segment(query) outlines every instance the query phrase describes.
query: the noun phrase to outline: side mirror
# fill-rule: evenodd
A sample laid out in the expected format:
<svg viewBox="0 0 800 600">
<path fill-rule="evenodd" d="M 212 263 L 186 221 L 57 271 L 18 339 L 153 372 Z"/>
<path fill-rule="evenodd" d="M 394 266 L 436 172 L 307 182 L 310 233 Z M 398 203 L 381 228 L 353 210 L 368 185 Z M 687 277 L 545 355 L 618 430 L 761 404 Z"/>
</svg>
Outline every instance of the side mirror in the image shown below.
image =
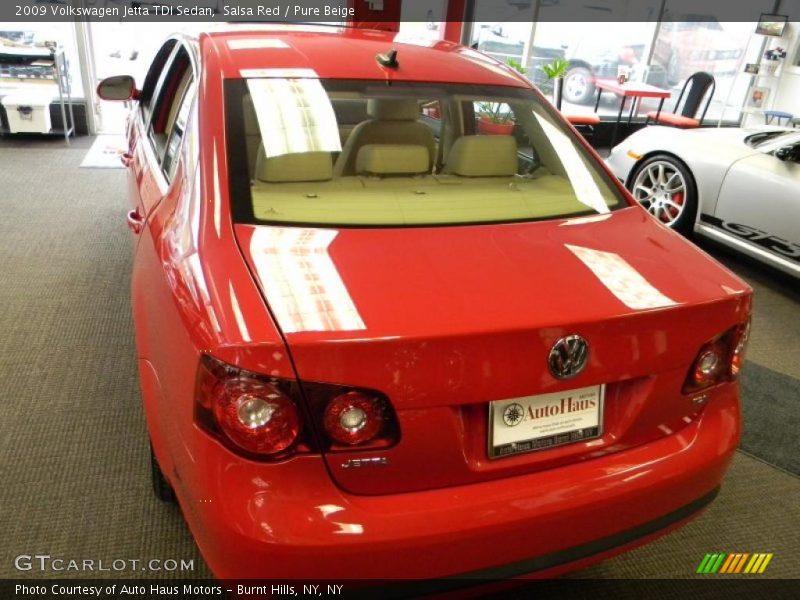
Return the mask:
<svg viewBox="0 0 800 600">
<path fill-rule="evenodd" d="M 138 98 L 140 92 L 136 87 L 134 78 L 128 75 L 120 75 L 107 78 L 101 81 L 97 88 L 97 94 L 101 99 L 111 101 L 127 101 Z"/>
</svg>

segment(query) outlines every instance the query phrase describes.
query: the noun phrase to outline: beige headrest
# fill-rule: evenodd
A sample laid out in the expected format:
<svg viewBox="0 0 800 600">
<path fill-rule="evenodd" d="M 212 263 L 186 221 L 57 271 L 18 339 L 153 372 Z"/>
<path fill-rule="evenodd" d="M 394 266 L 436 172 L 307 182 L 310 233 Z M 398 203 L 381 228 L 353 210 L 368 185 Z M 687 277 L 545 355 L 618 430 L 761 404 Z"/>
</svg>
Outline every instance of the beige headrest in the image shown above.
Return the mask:
<svg viewBox="0 0 800 600">
<path fill-rule="evenodd" d="M 383 144 L 366 144 L 359 149 L 356 159 L 356 173 L 371 175 L 414 175 L 428 172 L 430 163 L 429 151 L 426 147 L 419 145 Z"/>
<path fill-rule="evenodd" d="M 331 152 L 311 152 L 286 154 L 268 158 L 264 154 L 263 145 L 259 149 L 256 164 L 256 178 L 261 181 L 275 183 L 283 182 L 316 181 L 330 180 L 333 176 L 333 164 Z"/>
<path fill-rule="evenodd" d="M 469 177 L 510 176 L 517 173 L 518 166 L 517 147 L 515 139 L 509 135 L 472 135 L 459 137 L 450 150 L 444 172 Z"/>
<path fill-rule="evenodd" d="M 410 121 L 417 120 L 420 115 L 420 109 L 415 99 L 400 99 L 378 98 L 373 98 L 368 100 L 367 105 L 367 113 L 373 119 L 379 120 L 400 121 Z"/>
</svg>

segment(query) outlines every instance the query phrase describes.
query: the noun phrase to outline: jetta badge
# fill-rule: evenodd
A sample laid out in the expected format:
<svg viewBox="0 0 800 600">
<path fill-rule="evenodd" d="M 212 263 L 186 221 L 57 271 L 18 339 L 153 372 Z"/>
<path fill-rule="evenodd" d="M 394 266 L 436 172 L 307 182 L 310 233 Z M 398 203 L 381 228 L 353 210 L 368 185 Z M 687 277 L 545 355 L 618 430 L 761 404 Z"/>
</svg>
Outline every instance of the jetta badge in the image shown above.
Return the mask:
<svg viewBox="0 0 800 600">
<path fill-rule="evenodd" d="M 549 369 L 552 375 L 559 379 L 567 379 L 575 376 L 583 370 L 587 362 L 589 349 L 588 344 L 584 338 L 578 335 L 571 335 L 558 339 L 551 349 L 548 360 Z"/>
</svg>

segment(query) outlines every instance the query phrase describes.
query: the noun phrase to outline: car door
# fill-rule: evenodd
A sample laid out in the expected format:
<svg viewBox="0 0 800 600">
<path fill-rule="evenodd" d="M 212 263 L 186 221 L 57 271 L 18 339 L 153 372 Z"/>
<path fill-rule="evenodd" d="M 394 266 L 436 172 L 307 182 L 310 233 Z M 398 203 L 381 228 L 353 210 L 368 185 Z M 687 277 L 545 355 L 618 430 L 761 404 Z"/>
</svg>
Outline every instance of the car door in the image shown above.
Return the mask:
<svg viewBox="0 0 800 600">
<path fill-rule="evenodd" d="M 800 265 L 800 199 L 800 133 L 775 148 L 740 159 L 731 166 L 722 184 L 715 214 L 724 230 L 768 252 L 776 257 L 790 260 Z"/>
<path fill-rule="evenodd" d="M 143 90 L 139 109 L 132 125 L 132 136 L 135 145 L 132 150 L 131 193 L 135 204 L 128 218 L 129 227 L 137 233 L 142 229 L 149 216 L 167 193 L 169 185 L 169 171 L 174 165 L 174 158 L 169 151 L 169 142 L 182 102 L 194 79 L 191 57 L 186 47 L 181 44 L 167 42 L 159 53 L 170 51 L 159 72 L 152 72 L 152 78 L 155 82 L 151 91 Z"/>
<path fill-rule="evenodd" d="M 138 103 L 135 109 L 131 112 L 127 125 L 128 148 L 121 161 L 128 167 L 128 185 L 131 210 L 128 221 L 132 229 L 140 225 L 140 217 L 144 217 L 147 213 L 141 193 L 144 179 L 151 176 L 153 165 L 149 163 L 156 158 L 146 150 L 146 132 L 157 97 L 158 86 L 165 73 L 178 41 L 170 38 L 158 51 L 149 69 L 138 97 Z"/>
</svg>

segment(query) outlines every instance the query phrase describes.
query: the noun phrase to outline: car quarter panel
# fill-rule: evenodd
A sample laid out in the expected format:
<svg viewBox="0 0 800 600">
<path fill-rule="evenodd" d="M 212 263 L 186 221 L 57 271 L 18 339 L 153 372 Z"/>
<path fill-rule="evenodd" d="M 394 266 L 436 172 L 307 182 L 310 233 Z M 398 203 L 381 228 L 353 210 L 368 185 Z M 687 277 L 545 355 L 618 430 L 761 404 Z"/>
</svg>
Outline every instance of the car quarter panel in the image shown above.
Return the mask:
<svg viewBox="0 0 800 600">
<path fill-rule="evenodd" d="M 213 51 L 205 57 L 211 68 L 201 70 L 197 99 L 188 123 L 178 168 L 164 198 L 151 213 L 135 255 L 131 290 L 138 358 L 144 374 L 142 392 L 155 453 L 184 508 L 197 502 L 198 478 L 205 477 L 194 465 L 196 433 L 193 416 L 195 384 L 200 353 L 206 352 L 247 369 L 290 379 L 295 377 L 283 341 L 240 254 L 233 233 L 226 193 L 227 185 L 221 107 L 221 80 Z"/>
</svg>

